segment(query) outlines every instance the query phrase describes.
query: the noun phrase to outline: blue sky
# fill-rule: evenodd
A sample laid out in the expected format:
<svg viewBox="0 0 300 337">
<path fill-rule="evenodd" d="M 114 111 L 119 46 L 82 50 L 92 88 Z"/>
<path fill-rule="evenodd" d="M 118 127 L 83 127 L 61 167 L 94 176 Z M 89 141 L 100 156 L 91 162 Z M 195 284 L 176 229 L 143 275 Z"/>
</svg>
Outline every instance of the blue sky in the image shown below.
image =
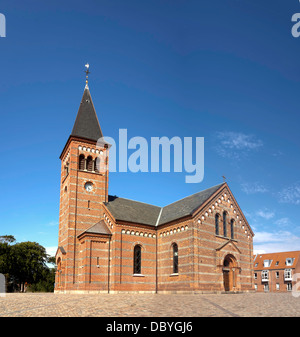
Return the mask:
<svg viewBox="0 0 300 337">
<path fill-rule="evenodd" d="M 1 119 L 0 148 L 1 218 L 0 222 L 1 234 L 13 234 L 18 241 L 37 241 L 54 254 L 57 245 L 58 230 L 60 168 L 59 156 L 72 129 L 84 88 L 84 64 L 89 61 L 91 69 L 89 85 L 103 133 L 116 139 L 120 128 L 128 129 L 128 137 L 141 136 L 148 140 L 152 137 L 205 137 L 205 179 L 199 184 L 185 184 L 185 173 L 111 173 L 109 188 L 111 194 L 162 206 L 222 182 L 222 175 L 226 176 L 231 189 L 255 233 L 254 248 L 260 252 L 300 250 L 300 156 L 299 115 L 300 89 L 300 39 L 291 35 L 291 16 L 300 11 L 300 3 L 295 0 L 284 1 L 278 0 L 178 1 L 89 0 L 83 1 L 14 1 L 2 0 L 0 10 L 6 17 L 7 36 L 0 39 L 0 113 Z"/>
</svg>

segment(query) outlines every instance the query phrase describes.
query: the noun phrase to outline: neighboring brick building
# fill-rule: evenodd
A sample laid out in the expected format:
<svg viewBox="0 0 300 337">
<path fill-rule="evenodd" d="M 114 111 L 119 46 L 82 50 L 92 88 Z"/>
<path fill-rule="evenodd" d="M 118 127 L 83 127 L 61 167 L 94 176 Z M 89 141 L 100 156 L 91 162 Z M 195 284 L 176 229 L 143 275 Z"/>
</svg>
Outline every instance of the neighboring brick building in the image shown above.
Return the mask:
<svg viewBox="0 0 300 337">
<path fill-rule="evenodd" d="M 254 291 L 253 270 L 253 232 L 227 184 L 223 183 L 187 197 L 164 207 L 156 206 L 118 197 L 108 196 L 108 155 L 109 147 L 105 144 L 99 148 L 96 144 L 102 133 L 88 87 L 86 86 L 72 132 L 61 154 L 60 216 L 59 221 L 59 246 L 56 254 L 57 268 L 55 292 L 103 292 L 136 291 L 144 292 L 243 291 Z M 100 157 L 100 168 L 96 164 L 96 158 Z"/>
<path fill-rule="evenodd" d="M 263 254 L 257 254 L 254 258 L 254 280 L 255 290 L 261 292 L 283 292 L 292 291 L 292 286 L 297 282 L 295 274 L 300 273 L 300 260 L 299 257 L 300 251 L 292 251 L 290 252 L 282 252 Z M 300 278 L 300 274 L 299 274 L 298 278 Z"/>
</svg>

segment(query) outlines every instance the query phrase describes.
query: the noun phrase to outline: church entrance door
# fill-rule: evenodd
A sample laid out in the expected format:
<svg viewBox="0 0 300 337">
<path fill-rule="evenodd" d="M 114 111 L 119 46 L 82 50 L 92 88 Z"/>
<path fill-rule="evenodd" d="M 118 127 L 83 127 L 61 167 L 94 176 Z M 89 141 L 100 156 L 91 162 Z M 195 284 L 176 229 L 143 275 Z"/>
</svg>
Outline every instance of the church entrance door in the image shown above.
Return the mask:
<svg viewBox="0 0 300 337">
<path fill-rule="evenodd" d="M 223 267 L 223 278 L 224 290 L 227 291 L 233 291 L 236 287 L 236 277 L 235 273 L 236 269 L 236 262 L 235 258 L 231 255 L 227 255 L 224 260 Z"/>
</svg>

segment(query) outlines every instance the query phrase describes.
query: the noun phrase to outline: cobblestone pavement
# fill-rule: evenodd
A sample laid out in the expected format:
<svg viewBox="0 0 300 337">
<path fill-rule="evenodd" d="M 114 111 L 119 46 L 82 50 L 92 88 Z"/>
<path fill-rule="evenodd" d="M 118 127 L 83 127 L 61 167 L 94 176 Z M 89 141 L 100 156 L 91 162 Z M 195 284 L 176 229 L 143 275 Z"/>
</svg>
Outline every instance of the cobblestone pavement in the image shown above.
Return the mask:
<svg viewBox="0 0 300 337">
<path fill-rule="evenodd" d="M 32 293 L 18 294 L 8 294 L 4 297 L 0 297 L 0 317 L 15 317 L 19 316 L 32 317 L 87 317 L 91 316 L 98 317 L 183 317 L 236 316 L 300 316 L 300 298 L 293 297 L 291 293 L 253 293 L 231 294 L 139 294 L 66 294 L 40 293 Z"/>
</svg>

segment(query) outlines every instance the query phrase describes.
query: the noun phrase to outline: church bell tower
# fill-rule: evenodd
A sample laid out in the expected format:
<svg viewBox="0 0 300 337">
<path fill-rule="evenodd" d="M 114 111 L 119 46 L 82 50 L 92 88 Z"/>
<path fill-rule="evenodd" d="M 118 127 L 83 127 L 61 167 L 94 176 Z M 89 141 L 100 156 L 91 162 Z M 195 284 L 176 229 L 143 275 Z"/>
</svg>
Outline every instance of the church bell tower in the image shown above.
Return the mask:
<svg viewBox="0 0 300 337">
<path fill-rule="evenodd" d="M 102 216 L 101 211 L 102 207 L 102 203 L 108 201 L 108 146 L 102 142 L 97 144 L 97 141 L 103 137 L 101 129 L 93 103 L 88 84 L 89 65 L 87 63 L 86 68 L 86 83 L 76 119 L 71 133 L 66 143 L 60 156 L 61 165 L 60 201 L 59 224 L 59 230 L 58 249 L 56 254 L 56 258 L 58 269 L 55 288 L 57 290 L 80 289 L 80 274 L 78 262 L 80 255 L 80 244 L 78 240 L 78 235 L 97 223 Z"/>
</svg>

